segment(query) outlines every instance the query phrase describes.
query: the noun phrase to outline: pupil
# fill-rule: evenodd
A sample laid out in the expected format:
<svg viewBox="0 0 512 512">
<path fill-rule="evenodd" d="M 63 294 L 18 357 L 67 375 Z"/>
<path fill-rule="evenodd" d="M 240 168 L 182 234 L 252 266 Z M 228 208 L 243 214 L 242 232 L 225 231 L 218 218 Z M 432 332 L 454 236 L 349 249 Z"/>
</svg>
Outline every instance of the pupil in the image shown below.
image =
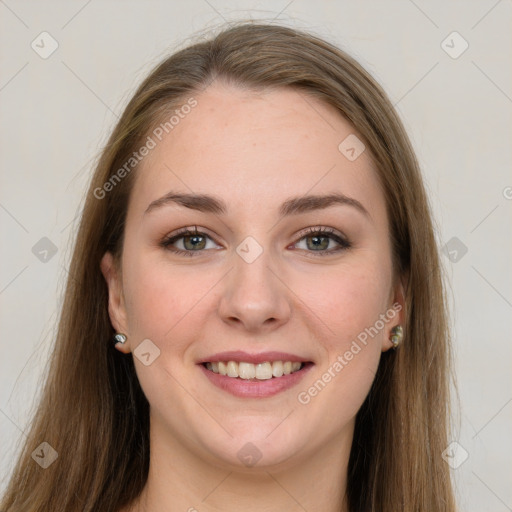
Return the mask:
<svg viewBox="0 0 512 512">
<path fill-rule="evenodd" d="M 190 236 L 186 237 L 192 248 L 196 248 L 200 246 L 201 244 L 201 240 L 202 236 L 198 235 L 188 235 Z"/>
<path fill-rule="evenodd" d="M 312 236 L 311 238 L 313 246 L 316 248 L 325 248 L 326 246 L 325 242 L 326 238 L 327 237 L 319 236 Z M 321 239 L 324 239 L 324 243 L 322 243 Z M 327 246 L 328 244 L 328 239 L 327 241 Z"/>
</svg>

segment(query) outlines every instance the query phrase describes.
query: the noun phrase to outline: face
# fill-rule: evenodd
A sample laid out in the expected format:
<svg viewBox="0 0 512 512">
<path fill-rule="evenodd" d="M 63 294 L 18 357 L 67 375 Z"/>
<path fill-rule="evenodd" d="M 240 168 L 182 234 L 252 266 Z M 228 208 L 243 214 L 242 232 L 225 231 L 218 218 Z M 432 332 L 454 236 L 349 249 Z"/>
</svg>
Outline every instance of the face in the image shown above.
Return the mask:
<svg viewBox="0 0 512 512">
<path fill-rule="evenodd" d="M 118 349 L 134 358 L 137 375 L 150 405 L 152 436 L 220 466 L 241 468 L 257 458 L 259 466 L 283 467 L 303 462 L 314 453 L 329 451 L 352 435 L 355 416 L 370 389 L 382 352 L 391 348 L 390 329 L 401 321 L 402 288 L 393 278 L 389 232 L 384 197 L 368 149 L 353 160 L 337 148 L 355 130 L 333 108 L 292 89 L 269 92 L 250 92 L 217 83 L 194 97 L 198 104 L 168 132 L 138 167 L 127 216 L 121 266 L 117 268 L 108 252 L 102 260 L 102 270 L 109 287 L 109 313 L 115 329 L 128 335 L 128 341 Z M 178 194 L 209 196 L 199 201 L 189 198 L 175 199 Z M 338 200 L 321 200 L 324 195 Z"/>
</svg>

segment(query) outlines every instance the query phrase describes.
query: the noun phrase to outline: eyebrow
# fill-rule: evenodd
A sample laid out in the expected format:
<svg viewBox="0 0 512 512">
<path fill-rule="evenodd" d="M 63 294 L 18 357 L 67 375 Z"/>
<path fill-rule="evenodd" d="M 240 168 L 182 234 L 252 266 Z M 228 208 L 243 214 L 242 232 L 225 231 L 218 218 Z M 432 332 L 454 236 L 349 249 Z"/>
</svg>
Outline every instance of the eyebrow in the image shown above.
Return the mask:
<svg viewBox="0 0 512 512">
<path fill-rule="evenodd" d="M 333 193 L 325 195 L 311 195 L 291 198 L 283 202 L 279 210 L 279 215 L 281 218 L 287 216 L 300 214 L 327 208 L 334 205 L 344 205 L 353 207 L 369 218 L 371 218 L 370 214 L 359 201 L 340 193 Z M 167 205 L 176 204 L 184 207 L 202 212 L 223 215 L 227 213 L 228 208 L 225 202 L 221 199 L 214 196 L 203 194 L 190 194 L 178 193 L 171 191 L 162 197 L 151 202 L 145 211 L 144 215 L 152 211 Z"/>
</svg>

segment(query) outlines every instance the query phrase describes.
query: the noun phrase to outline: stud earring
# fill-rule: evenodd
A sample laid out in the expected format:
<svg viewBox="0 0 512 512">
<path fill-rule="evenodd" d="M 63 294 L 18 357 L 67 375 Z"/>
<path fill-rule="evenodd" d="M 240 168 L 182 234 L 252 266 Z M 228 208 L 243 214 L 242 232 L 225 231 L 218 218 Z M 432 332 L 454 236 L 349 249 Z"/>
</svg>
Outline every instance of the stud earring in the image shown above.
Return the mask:
<svg viewBox="0 0 512 512">
<path fill-rule="evenodd" d="M 114 336 L 114 340 L 116 344 L 119 343 L 124 344 L 127 340 L 127 336 L 124 334 L 120 333 L 116 333 Z"/>
<path fill-rule="evenodd" d="M 392 342 L 393 346 L 394 350 L 395 349 L 401 344 L 403 336 L 403 329 L 401 325 L 396 325 L 398 326 L 393 327 L 391 331 L 390 341 Z"/>
</svg>

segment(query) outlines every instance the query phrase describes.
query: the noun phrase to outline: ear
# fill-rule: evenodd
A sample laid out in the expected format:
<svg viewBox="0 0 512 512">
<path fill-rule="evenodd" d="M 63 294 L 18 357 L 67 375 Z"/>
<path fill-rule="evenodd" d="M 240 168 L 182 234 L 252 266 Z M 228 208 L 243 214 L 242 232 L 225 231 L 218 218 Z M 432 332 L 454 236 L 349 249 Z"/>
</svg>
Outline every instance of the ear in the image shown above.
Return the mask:
<svg viewBox="0 0 512 512">
<path fill-rule="evenodd" d="M 117 332 L 126 334 L 128 339 L 124 344 L 116 343 L 116 348 L 124 353 L 129 353 L 129 336 L 127 330 L 127 317 L 122 285 L 121 271 L 112 254 L 108 252 L 104 254 L 100 263 L 100 267 L 107 284 L 109 297 L 108 308 L 109 315 L 112 325 Z"/>
<path fill-rule="evenodd" d="M 390 319 L 385 328 L 385 335 L 382 342 L 382 353 L 394 347 L 390 339 L 391 337 L 391 331 L 395 326 L 400 325 L 405 329 L 404 323 L 405 321 L 405 291 L 407 287 L 407 275 L 402 275 L 396 279 L 396 282 L 390 294 L 390 299 L 386 313 L 386 317 Z"/>
</svg>

